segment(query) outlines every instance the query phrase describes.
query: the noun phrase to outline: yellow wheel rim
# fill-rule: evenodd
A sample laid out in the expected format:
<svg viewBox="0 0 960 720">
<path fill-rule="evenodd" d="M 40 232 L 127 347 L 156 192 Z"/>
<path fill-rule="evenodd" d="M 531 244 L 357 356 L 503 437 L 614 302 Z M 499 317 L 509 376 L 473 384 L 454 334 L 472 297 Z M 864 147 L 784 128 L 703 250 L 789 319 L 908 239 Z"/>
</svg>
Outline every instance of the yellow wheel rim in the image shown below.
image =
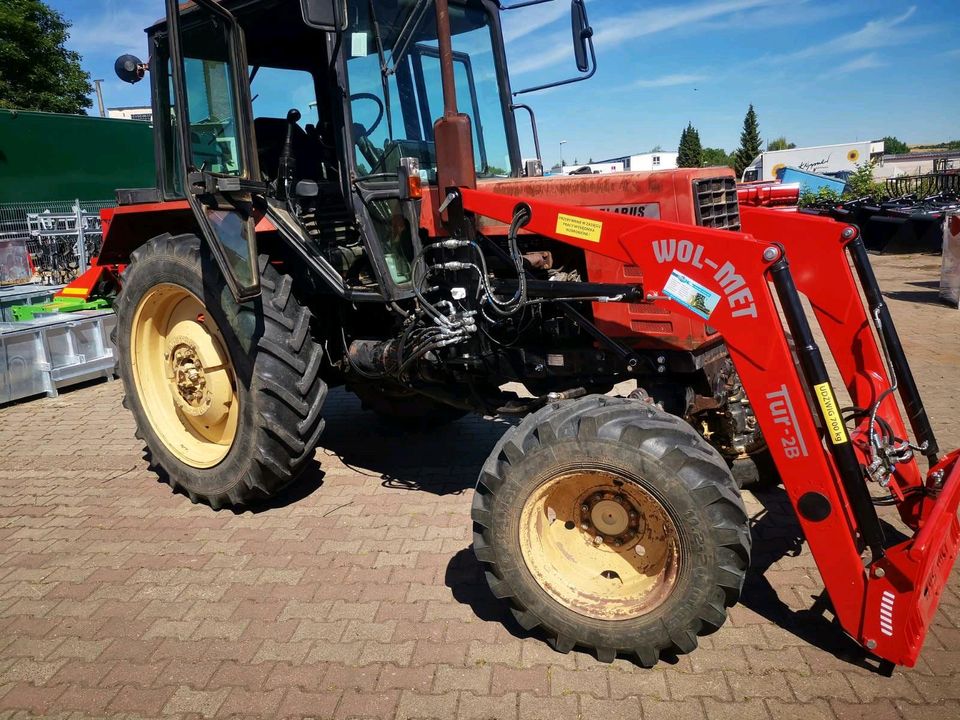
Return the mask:
<svg viewBox="0 0 960 720">
<path fill-rule="evenodd" d="M 234 371 L 221 334 L 200 300 L 191 292 L 174 284 L 160 284 L 150 289 L 137 306 L 131 332 L 132 368 L 138 396 L 153 430 L 169 451 L 186 464 L 196 468 L 212 468 L 224 459 L 235 440 L 239 415 L 239 402 Z"/>
<path fill-rule="evenodd" d="M 541 587 L 557 602 L 581 615 L 602 620 L 627 620 L 647 614 L 663 603 L 676 585 L 682 560 L 678 532 L 666 509 L 652 494 L 617 472 L 601 470 L 576 470 L 552 477 L 543 482 L 528 499 L 521 512 L 520 527 L 521 553 L 528 569 Z"/>
</svg>

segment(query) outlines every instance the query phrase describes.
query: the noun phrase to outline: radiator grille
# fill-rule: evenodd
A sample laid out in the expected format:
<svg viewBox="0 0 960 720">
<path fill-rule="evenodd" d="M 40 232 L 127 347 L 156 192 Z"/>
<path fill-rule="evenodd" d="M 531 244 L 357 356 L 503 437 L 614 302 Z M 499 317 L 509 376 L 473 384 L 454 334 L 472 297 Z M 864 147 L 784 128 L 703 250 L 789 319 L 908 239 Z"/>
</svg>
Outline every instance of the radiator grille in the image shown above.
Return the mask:
<svg viewBox="0 0 960 720">
<path fill-rule="evenodd" d="M 693 188 L 696 201 L 696 214 L 698 224 L 704 227 L 739 231 L 741 227 L 738 204 L 737 190 L 735 180 L 731 177 L 697 179 L 693 183 Z"/>
</svg>

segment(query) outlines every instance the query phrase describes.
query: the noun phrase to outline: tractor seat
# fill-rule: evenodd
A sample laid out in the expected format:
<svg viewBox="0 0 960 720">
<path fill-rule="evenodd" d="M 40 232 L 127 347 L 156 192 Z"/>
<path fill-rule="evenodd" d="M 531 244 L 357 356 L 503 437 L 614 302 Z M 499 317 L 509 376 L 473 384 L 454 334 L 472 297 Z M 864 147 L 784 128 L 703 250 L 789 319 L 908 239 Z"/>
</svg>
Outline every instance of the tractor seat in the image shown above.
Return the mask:
<svg viewBox="0 0 960 720">
<path fill-rule="evenodd" d="M 261 173 L 269 180 L 274 180 L 277 175 L 281 156 L 286 138 L 288 124 L 285 118 L 262 117 L 254 119 L 254 127 Z M 297 178 L 320 179 L 324 177 L 321 156 L 321 148 L 318 140 L 309 136 L 298 124 L 294 129 L 292 139 L 293 153 L 297 163 Z"/>
</svg>

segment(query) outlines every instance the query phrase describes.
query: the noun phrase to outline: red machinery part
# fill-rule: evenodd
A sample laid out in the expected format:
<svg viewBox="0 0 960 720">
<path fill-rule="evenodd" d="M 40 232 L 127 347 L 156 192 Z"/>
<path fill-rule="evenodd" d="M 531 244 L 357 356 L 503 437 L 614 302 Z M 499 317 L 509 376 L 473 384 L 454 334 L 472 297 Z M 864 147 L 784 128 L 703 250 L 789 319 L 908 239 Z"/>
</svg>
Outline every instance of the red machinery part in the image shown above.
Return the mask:
<svg viewBox="0 0 960 720">
<path fill-rule="evenodd" d="M 737 186 L 738 199 L 741 206 L 764 206 L 768 207 L 781 206 L 795 206 L 799 203 L 800 191 L 800 183 L 759 183 L 757 184 L 742 184 Z"/>
<path fill-rule="evenodd" d="M 523 198 L 532 215 L 525 229 L 644 270 L 644 288 L 655 295 L 681 298 L 677 286 L 696 289 L 697 300 L 675 301 L 676 312 L 705 320 L 720 331 L 746 389 L 842 627 L 864 647 L 886 661 L 913 666 L 960 544 L 956 512 L 960 496 L 960 452 L 951 453 L 938 465 L 924 481 L 914 459 L 899 467 L 894 487 L 933 487 L 920 505 L 901 500 L 901 514 L 917 532 L 913 537 L 886 549 L 885 555 L 865 568 L 857 522 L 830 444 L 848 443 L 845 429 L 832 436 L 826 430 L 839 420 L 824 400 L 817 409 L 795 361 L 770 287 L 771 271 L 783 272 L 786 258 L 798 289 L 808 297 L 854 404 L 867 408 L 887 382 L 881 354 L 844 252 L 847 226 L 830 220 L 744 207 L 744 229 L 776 240 L 778 245 L 749 234 L 639 218 Z M 465 188 L 461 192 L 465 210 L 504 223 L 511 221 L 520 199 Z M 894 401 L 881 403 L 880 412 L 899 434 L 905 426 Z M 801 499 L 815 497 L 826 513 L 801 513 Z M 825 394 L 835 403 L 832 388 L 824 382 Z"/>
</svg>

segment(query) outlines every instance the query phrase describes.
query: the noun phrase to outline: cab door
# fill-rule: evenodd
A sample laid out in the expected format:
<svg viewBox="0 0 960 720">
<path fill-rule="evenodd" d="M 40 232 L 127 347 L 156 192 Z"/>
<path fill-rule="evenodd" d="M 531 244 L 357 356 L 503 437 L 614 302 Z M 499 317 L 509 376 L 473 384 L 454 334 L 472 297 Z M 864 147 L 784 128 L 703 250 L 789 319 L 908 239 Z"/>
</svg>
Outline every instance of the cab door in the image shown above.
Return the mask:
<svg viewBox="0 0 960 720">
<path fill-rule="evenodd" d="M 254 194 L 263 194 L 267 188 L 261 181 L 250 114 L 249 80 L 243 32 L 230 12 L 210 0 L 198 0 L 181 10 L 179 0 L 166 0 L 178 142 L 186 195 L 202 232 L 236 300 L 240 302 L 256 297 L 260 291 L 260 284 L 255 227 L 252 202 Z"/>
</svg>

